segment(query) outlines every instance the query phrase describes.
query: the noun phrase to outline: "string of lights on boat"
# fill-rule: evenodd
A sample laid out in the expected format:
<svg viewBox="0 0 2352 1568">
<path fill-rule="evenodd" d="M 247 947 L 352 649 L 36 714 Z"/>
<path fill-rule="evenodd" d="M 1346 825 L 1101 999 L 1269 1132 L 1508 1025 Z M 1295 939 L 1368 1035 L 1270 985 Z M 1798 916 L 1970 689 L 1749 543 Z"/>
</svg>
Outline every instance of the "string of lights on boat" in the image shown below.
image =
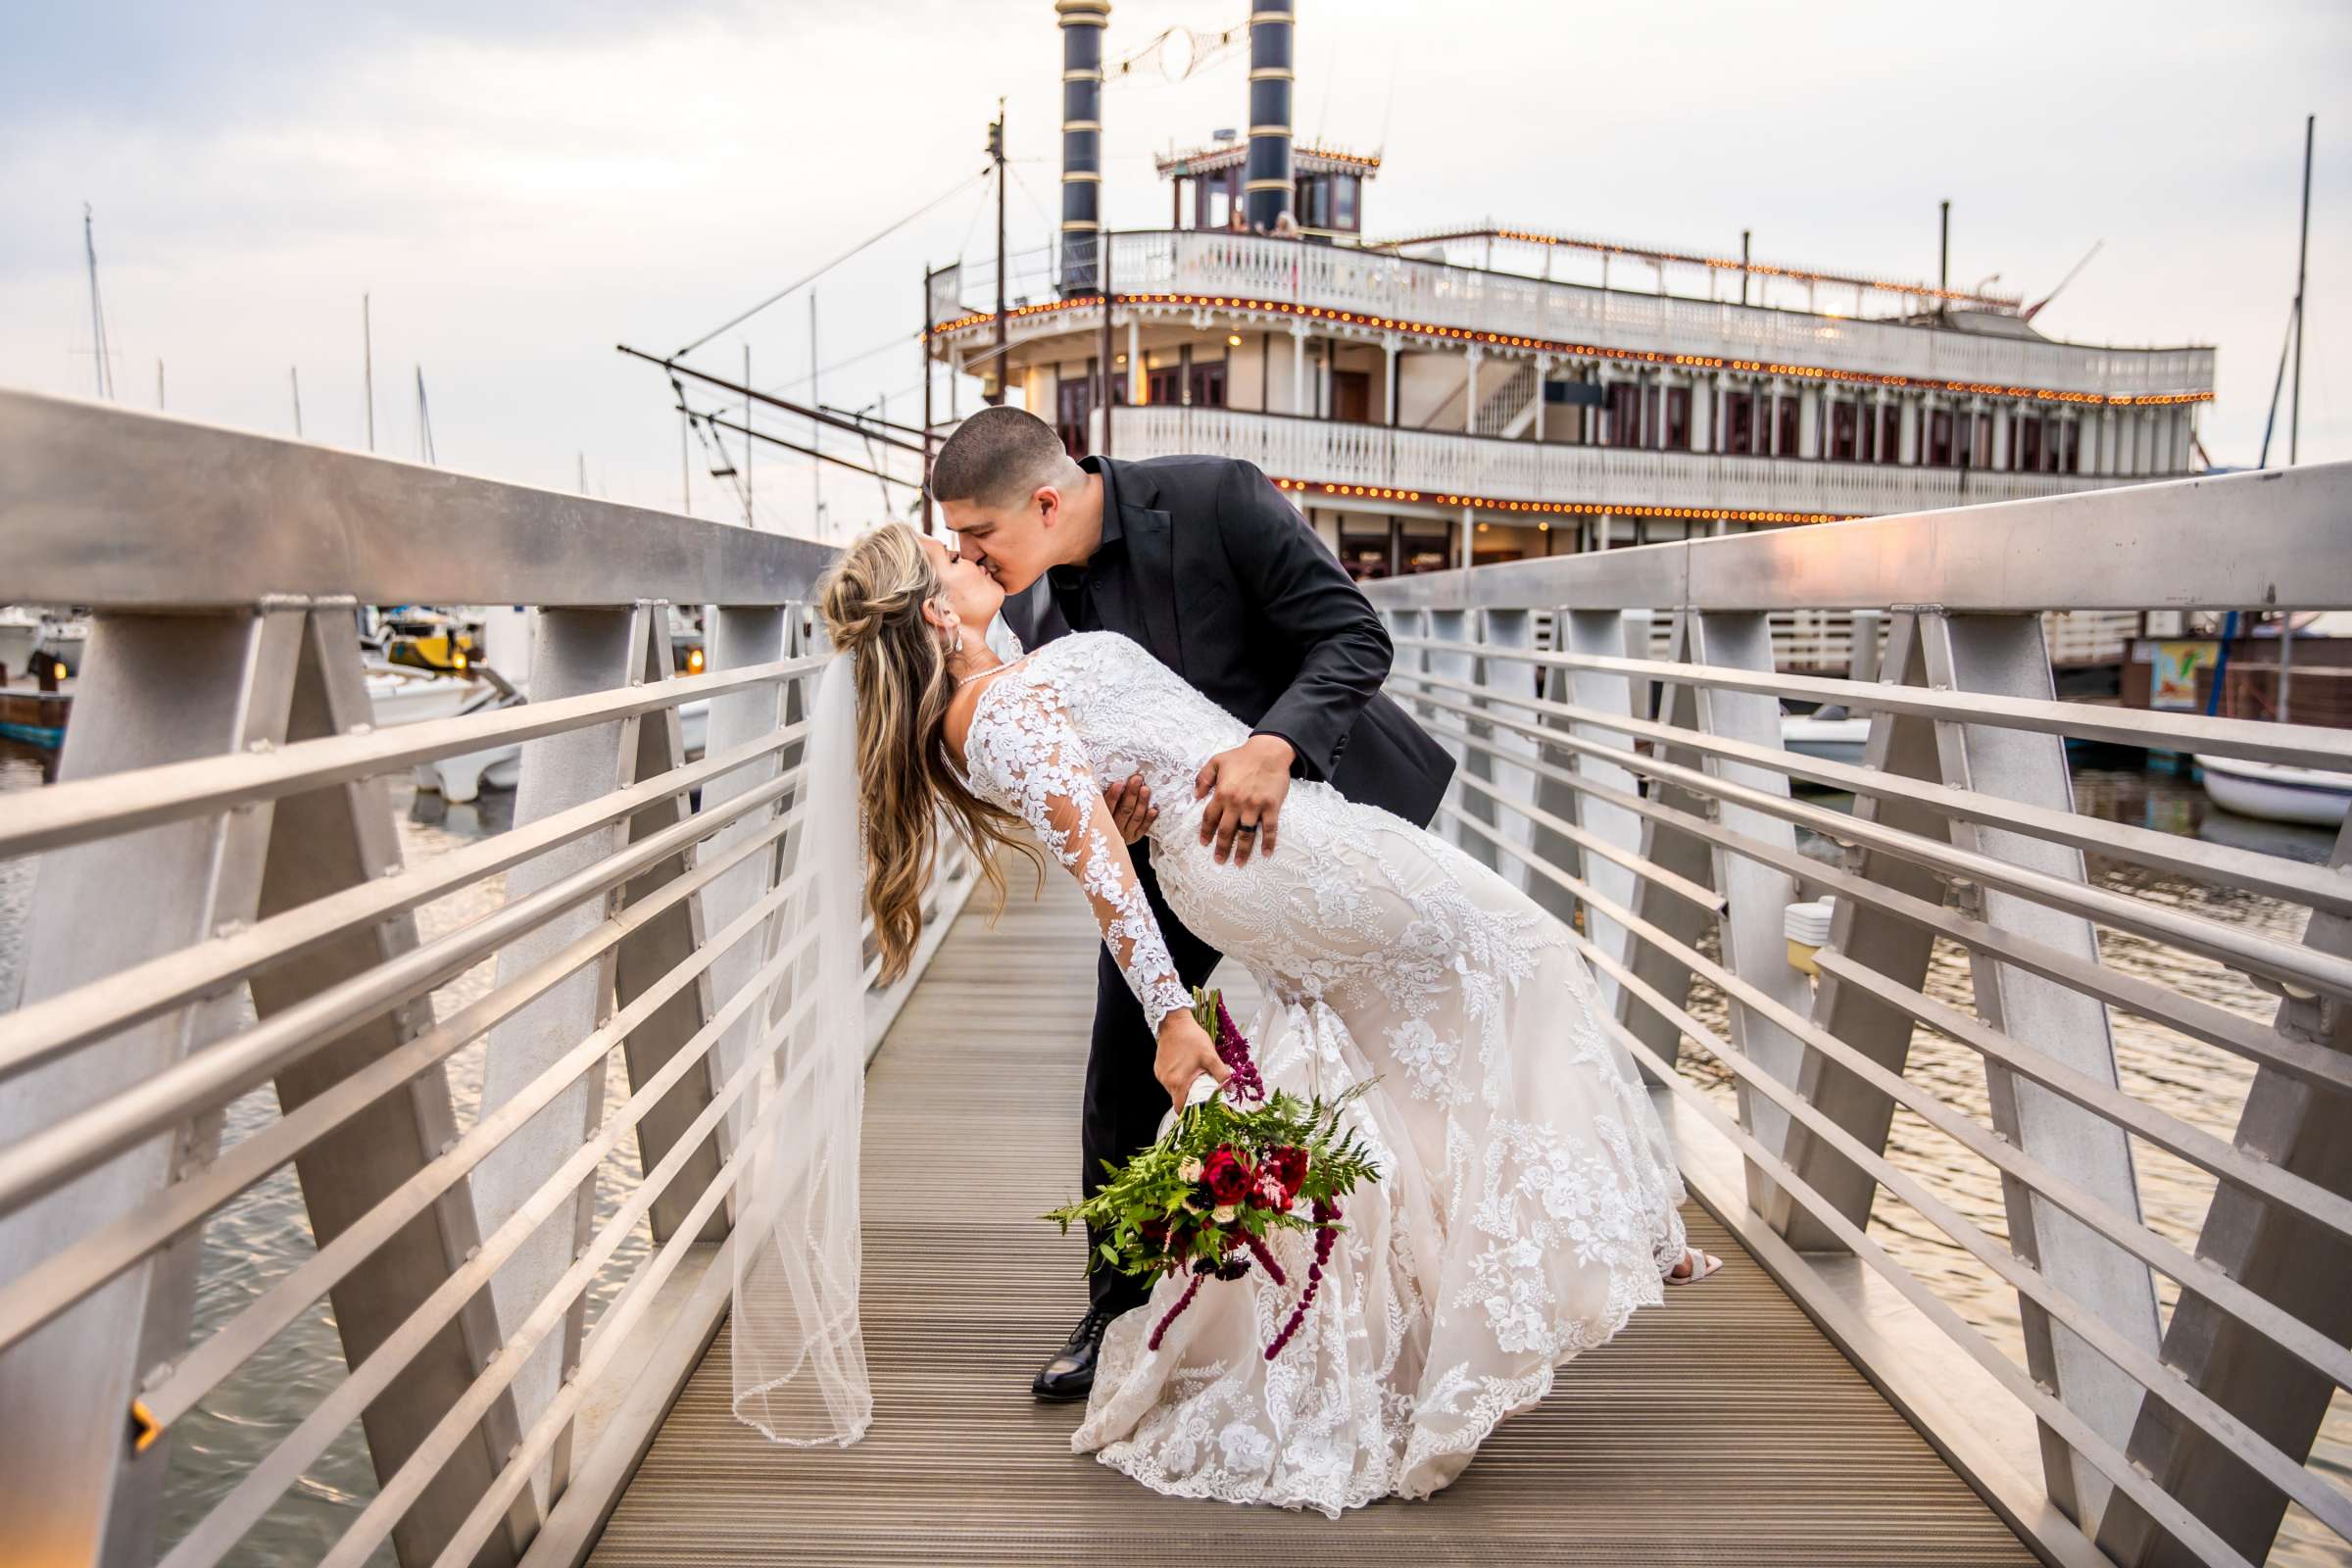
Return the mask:
<svg viewBox="0 0 2352 1568">
<path fill-rule="evenodd" d="M 1271 479 L 1278 489 L 1304 496 L 1372 499 L 1407 504 L 1422 503 L 1501 514 L 1523 514 L 1535 518 L 1555 515 L 1666 518 L 1712 521 L 1721 520 L 1764 524 L 1803 524 L 1847 520 L 1863 514 L 1610 503 L 1533 501 L 1357 484 L 1316 481 L 1278 476 Z"/>
<path fill-rule="evenodd" d="M 1224 310 L 1301 318 L 1369 330 L 1396 332 L 1432 341 L 1447 341 L 1559 356 L 1700 370 L 1729 370 L 1845 385 L 1935 391 L 2066 405 L 2109 407 L 2162 407 L 2212 401 L 2211 390 L 2138 394 L 2106 394 L 1861 371 L 1838 368 L 1674 353 L 1532 337 L 1378 316 L 1339 309 L 1238 296 L 1150 292 L 1112 295 L 1113 309 L 1158 307 Z M 1007 308 L 1007 321 L 1072 311 L 1102 312 L 1101 296 L 1080 296 Z M 991 324 L 995 314 L 975 311 L 934 326 L 929 336 L 940 339 Z"/>
</svg>

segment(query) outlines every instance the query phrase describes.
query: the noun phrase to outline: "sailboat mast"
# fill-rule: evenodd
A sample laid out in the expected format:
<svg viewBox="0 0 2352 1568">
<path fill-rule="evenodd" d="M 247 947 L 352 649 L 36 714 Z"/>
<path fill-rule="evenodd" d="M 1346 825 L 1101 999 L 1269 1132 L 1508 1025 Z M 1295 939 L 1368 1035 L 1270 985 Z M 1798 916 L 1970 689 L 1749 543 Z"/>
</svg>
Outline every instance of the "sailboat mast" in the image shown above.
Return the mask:
<svg viewBox="0 0 2352 1568">
<path fill-rule="evenodd" d="M 295 433 L 298 439 L 303 438 L 303 429 L 299 386 L 298 367 L 289 366 L 289 373 Z"/>
<path fill-rule="evenodd" d="M 2298 252 L 2298 271 L 2295 304 L 2294 363 L 2290 410 L 2289 465 L 2296 463 L 2299 447 L 2300 384 L 2305 317 L 2305 302 L 2311 183 L 2316 115 L 2306 115 L 2306 151 L 2303 175 L 2301 222 Z"/>
<path fill-rule="evenodd" d="M 91 206 L 84 202 L 85 246 L 93 338 L 94 377 L 95 392 L 98 397 L 111 399 L 114 395 L 109 363 L 94 245 L 94 225 Z"/>
<path fill-rule="evenodd" d="M 1004 99 L 1000 98 L 1000 115 L 990 129 L 989 149 L 995 170 L 997 205 L 996 221 L 996 294 L 991 362 L 997 375 L 996 392 L 985 400 L 994 405 L 1003 405 L 1006 393 L 1005 358 L 1007 347 L 1006 299 L 1005 189 L 1006 172 Z"/>
<path fill-rule="evenodd" d="M 374 434 L 372 377 L 372 351 L 370 298 L 364 292 L 363 299 L 364 370 L 368 450 L 372 453 L 374 449 Z"/>
</svg>

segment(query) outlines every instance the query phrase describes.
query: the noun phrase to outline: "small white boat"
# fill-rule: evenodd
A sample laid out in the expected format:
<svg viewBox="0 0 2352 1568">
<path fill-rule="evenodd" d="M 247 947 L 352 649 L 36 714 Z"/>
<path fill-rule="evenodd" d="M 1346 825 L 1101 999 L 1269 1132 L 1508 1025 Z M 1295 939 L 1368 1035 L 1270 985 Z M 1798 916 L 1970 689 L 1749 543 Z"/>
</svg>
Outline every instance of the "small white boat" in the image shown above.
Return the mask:
<svg viewBox="0 0 2352 1568">
<path fill-rule="evenodd" d="M 455 715 L 491 688 L 485 680 L 451 677 L 414 667 L 370 661 L 366 667 L 365 684 L 378 729 Z"/>
<path fill-rule="evenodd" d="M 1810 714 L 1785 714 L 1781 720 L 1782 741 L 1786 750 L 1826 760 L 1859 765 L 1865 759 L 1871 720 L 1861 717 L 1844 716 L 1824 718 Z"/>
<path fill-rule="evenodd" d="M 2352 773 L 2196 753 L 2204 789 L 2216 806 L 2237 814 L 2273 821 L 2327 826 L 2341 824 L 2352 808 Z"/>
<path fill-rule="evenodd" d="M 32 652 L 40 639 L 45 619 L 38 611 L 17 606 L 0 606 L 0 682 L 20 672 L 29 672 Z"/>
<path fill-rule="evenodd" d="M 439 793 L 450 804 L 474 802 L 484 788 L 513 790 L 519 776 L 520 745 L 509 745 L 418 763 L 414 771 L 418 789 Z M 686 760 L 698 760 L 706 749 L 710 702 L 701 698 L 678 707 Z"/>
</svg>

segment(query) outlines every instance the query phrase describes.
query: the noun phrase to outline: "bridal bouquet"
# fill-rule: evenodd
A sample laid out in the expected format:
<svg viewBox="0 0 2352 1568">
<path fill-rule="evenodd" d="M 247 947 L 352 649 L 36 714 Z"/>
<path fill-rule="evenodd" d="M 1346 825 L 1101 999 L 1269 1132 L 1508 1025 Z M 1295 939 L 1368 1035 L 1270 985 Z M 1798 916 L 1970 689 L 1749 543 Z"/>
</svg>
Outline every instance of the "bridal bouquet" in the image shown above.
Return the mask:
<svg viewBox="0 0 2352 1568">
<path fill-rule="evenodd" d="M 1365 1083 L 1329 1102 L 1277 1092 L 1268 1098 L 1244 1041 L 1214 989 L 1195 988 L 1194 1013 L 1233 1075 L 1215 1095 L 1185 1108 L 1161 1140 L 1127 1161 L 1093 1198 L 1047 1214 L 1066 1231 L 1075 1222 L 1102 1237 L 1089 1264 L 1142 1277 L 1190 1272 L 1187 1289 L 1151 1331 L 1152 1349 L 1210 1277 L 1230 1281 L 1247 1275 L 1253 1261 L 1278 1288 L 1290 1283 L 1265 1241 L 1276 1230 L 1314 1232 L 1314 1256 L 1298 1302 L 1264 1353 L 1273 1360 L 1296 1333 L 1315 1297 L 1343 1214 L 1339 1203 L 1360 1182 L 1380 1179 L 1356 1136 L 1340 1128 L 1340 1111 L 1370 1085 Z"/>
</svg>

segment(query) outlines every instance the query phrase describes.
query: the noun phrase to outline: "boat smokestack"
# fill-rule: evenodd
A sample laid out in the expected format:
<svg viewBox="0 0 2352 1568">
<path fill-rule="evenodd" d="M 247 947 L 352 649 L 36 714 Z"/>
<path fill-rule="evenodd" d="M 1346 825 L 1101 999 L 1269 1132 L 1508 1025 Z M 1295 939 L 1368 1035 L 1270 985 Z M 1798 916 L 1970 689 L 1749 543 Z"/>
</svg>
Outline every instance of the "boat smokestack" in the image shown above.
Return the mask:
<svg viewBox="0 0 2352 1568">
<path fill-rule="evenodd" d="M 1295 0 L 1253 0 L 1250 18 L 1250 112 L 1244 192 L 1246 219 L 1251 229 L 1270 233 L 1293 207 L 1295 190 L 1292 149 Z"/>
<path fill-rule="evenodd" d="M 1058 289 L 1065 295 L 1094 291 L 1098 287 L 1097 247 L 1101 233 L 1100 193 L 1102 174 L 1101 108 L 1103 82 L 1103 33 L 1111 7 L 1108 0 L 1056 0 L 1055 9 L 1063 39 L 1061 218 L 1057 276 Z"/>
</svg>

